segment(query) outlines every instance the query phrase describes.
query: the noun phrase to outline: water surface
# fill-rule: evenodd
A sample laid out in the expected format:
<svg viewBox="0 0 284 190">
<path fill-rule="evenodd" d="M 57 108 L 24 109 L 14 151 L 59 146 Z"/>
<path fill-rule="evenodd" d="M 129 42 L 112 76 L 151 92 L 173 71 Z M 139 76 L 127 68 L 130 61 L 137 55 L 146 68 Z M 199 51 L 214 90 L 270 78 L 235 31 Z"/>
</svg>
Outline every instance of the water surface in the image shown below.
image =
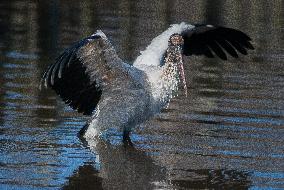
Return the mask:
<svg viewBox="0 0 284 190">
<path fill-rule="evenodd" d="M 115 1 L 58 1 L 13 1 L 0 1 L 0 189 L 189 189 L 284 189 L 284 38 L 283 34 L 284 26 L 283 1 L 226 1 L 222 0 L 210 1 L 188 0 L 154 1 L 133 1 L 129 0 Z M 115 145 L 98 141 L 95 147 L 89 147 L 76 136 L 86 122 L 87 118 L 71 110 L 50 90 L 40 91 L 38 87 L 42 73 L 61 51 L 76 41 L 91 34 L 97 29 L 102 29 L 114 44 L 121 58 L 131 63 L 150 42 L 152 38 L 158 35 L 172 23 L 179 23 L 183 21 L 194 23 L 207 23 L 242 29 L 251 36 L 256 50 L 238 59 L 231 58 L 227 61 L 197 57 L 186 58 L 186 77 L 188 85 L 188 97 L 184 96 L 182 91 L 159 115 L 141 125 L 132 134 L 134 147 Z"/>
</svg>

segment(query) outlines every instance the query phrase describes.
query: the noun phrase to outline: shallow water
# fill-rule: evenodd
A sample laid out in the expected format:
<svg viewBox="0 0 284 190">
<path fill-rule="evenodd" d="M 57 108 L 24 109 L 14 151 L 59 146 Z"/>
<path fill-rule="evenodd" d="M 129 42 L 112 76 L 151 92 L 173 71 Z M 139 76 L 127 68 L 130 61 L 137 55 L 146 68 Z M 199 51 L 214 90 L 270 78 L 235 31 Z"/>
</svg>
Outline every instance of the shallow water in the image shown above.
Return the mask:
<svg viewBox="0 0 284 190">
<path fill-rule="evenodd" d="M 210 1 L 188 0 L 172 1 L 143 1 L 135 2 L 130 0 L 114 1 L 86 1 L 82 3 L 75 1 L 8 1 L 0 2 L 0 167 L 0 189 L 185 189 L 279 189 L 284 188 L 284 49 L 284 20 L 284 5 L 281 0 L 270 1 Z M 40 91 L 38 87 L 41 75 L 46 68 L 62 50 L 74 42 L 92 33 L 97 29 L 102 29 L 112 41 L 121 57 L 131 63 L 154 37 L 167 28 L 170 23 L 178 23 L 182 21 L 193 23 L 202 22 L 238 28 L 252 36 L 256 50 L 238 59 L 231 58 L 226 62 L 219 59 L 207 59 L 199 57 L 186 58 L 186 76 L 188 87 L 188 97 L 183 96 L 183 90 L 161 114 L 143 124 L 132 133 L 134 147 L 97 142 L 95 147 L 89 147 L 76 136 L 88 118 L 75 113 L 69 108 L 50 90 Z"/>
</svg>

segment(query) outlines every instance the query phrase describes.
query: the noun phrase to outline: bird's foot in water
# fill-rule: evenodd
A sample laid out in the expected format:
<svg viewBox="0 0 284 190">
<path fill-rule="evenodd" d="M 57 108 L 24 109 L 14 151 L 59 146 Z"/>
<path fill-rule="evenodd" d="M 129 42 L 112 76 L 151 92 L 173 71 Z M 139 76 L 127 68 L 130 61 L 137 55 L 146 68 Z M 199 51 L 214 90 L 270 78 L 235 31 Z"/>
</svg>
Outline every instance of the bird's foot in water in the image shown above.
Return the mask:
<svg viewBox="0 0 284 190">
<path fill-rule="evenodd" d="M 123 141 L 124 145 L 128 145 L 133 146 L 133 144 L 130 137 L 130 132 L 128 131 L 124 131 L 123 134 Z"/>
<path fill-rule="evenodd" d="M 125 145 L 133 146 L 133 144 L 130 137 L 130 131 L 125 131 L 122 133 L 114 129 L 110 129 L 105 131 L 101 131 L 101 132 L 96 129 L 92 129 L 87 123 L 80 131 L 78 135 L 78 136 L 82 142 L 91 141 L 89 140 L 93 141 L 96 139 L 100 139 L 104 141 L 108 142 L 114 145 L 120 144 L 121 142 Z M 121 140 L 121 136 L 122 134 L 122 138 Z"/>
</svg>

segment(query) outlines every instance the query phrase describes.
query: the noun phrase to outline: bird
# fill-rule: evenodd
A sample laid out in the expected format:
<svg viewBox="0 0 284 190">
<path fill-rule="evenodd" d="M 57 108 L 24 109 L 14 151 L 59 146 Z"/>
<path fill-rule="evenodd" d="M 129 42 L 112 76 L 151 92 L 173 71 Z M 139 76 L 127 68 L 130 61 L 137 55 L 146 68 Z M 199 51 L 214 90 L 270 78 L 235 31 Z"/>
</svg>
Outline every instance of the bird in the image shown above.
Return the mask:
<svg viewBox="0 0 284 190">
<path fill-rule="evenodd" d="M 187 86 L 184 71 L 183 56 L 205 56 L 209 58 L 219 57 L 223 60 L 227 60 L 229 54 L 234 58 L 238 58 L 240 54 L 247 55 L 249 50 L 253 50 L 252 39 L 245 33 L 239 30 L 227 27 L 204 24 L 188 24 L 183 22 L 179 24 L 172 24 L 169 28 L 153 39 L 143 52 L 142 50 L 139 55 L 132 64 L 127 63 L 120 59 L 115 50 L 114 47 L 103 31 L 98 30 L 93 34 L 75 43 L 65 50 L 56 58 L 54 63 L 50 65 L 44 73 L 41 80 L 41 86 L 53 89 L 62 99 L 67 104 L 72 108 L 80 113 L 91 116 L 86 126 L 82 132 L 82 136 L 86 139 L 102 138 L 107 139 L 111 136 L 117 135 L 122 137 L 123 142 L 131 142 L 130 133 L 134 127 L 152 117 L 166 107 L 172 98 L 176 96 L 178 90 L 182 85 L 185 95 L 187 95 Z"/>
</svg>

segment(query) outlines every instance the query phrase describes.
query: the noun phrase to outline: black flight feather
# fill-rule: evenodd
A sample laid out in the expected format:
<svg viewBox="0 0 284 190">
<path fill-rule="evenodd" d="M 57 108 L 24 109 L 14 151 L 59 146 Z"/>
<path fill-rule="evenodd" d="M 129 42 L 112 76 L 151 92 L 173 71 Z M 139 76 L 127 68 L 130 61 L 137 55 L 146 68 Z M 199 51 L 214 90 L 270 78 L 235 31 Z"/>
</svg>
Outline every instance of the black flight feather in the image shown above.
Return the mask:
<svg viewBox="0 0 284 190">
<path fill-rule="evenodd" d="M 77 53 L 80 48 L 84 46 L 88 43 L 91 38 L 92 41 L 100 38 L 97 36 L 91 36 L 80 41 L 76 43 L 72 46 L 64 51 L 47 70 L 44 74 L 42 78 L 42 83 L 44 83 L 45 87 L 51 87 L 63 100 L 67 104 L 74 109 L 86 115 L 90 115 L 95 108 L 99 101 L 102 93 L 101 89 L 97 86 L 96 81 L 92 81 L 90 76 L 86 72 L 86 67 L 92 67 L 92 65 L 87 64 L 83 64 L 82 60 L 79 60 Z M 95 59 L 93 64 L 98 64 Z"/>
<path fill-rule="evenodd" d="M 183 54 L 187 56 L 192 55 L 204 55 L 211 58 L 215 56 L 211 53 L 213 52 L 217 56 L 224 60 L 228 59 L 226 53 L 227 53 L 233 57 L 237 58 L 238 56 L 237 52 L 242 54 L 247 55 L 247 49 L 255 49 L 250 42 L 251 38 L 244 33 L 238 30 L 224 27 L 220 27 L 209 25 L 195 25 L 195 28 L 187 30 L 185 30 L 182 34 L 184 41 L 184 49 Z"/>
</svg>

